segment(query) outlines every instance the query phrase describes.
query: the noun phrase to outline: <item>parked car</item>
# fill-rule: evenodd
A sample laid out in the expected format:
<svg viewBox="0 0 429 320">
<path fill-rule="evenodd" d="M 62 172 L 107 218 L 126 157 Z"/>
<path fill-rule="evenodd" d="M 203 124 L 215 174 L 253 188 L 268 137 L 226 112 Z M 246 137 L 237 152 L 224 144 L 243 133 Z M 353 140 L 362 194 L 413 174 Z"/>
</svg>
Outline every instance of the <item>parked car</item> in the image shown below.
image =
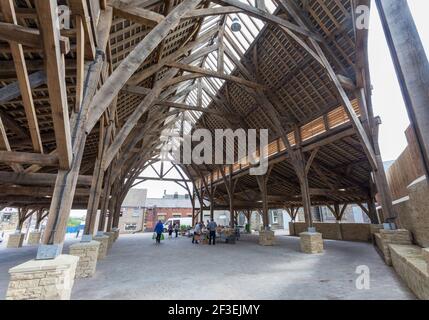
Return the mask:
<svg viewBox="0 0 429 320">
<path fill-rule="evenodd" d="M 179 223 L 179 227 L 183 226 L 187 226 L 191 227 L 192 223 L 192 218 L 188 217 L 184 218 L 169 218 L 164 224 L 164 231 L 165 233 L 168 229 L 168 225 L 172 222 L 173 226 L 177 223 Z"/>
</svg>

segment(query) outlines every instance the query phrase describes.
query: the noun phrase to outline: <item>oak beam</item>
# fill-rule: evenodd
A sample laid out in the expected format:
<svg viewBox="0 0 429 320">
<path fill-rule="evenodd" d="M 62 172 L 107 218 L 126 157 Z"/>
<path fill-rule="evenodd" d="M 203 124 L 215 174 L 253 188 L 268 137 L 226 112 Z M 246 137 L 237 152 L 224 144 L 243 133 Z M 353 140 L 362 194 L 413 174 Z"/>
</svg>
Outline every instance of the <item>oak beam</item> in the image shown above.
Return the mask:
<svg viewBox="0 0 429 320">
<path fill-rule="evenodd" d="M 59 162 L 57 155 L 44 154 L 36 153 L 21 152 L 5 151 L 0 151 L 0 162 L 6 163 L 17 164 L 29 164 L 33 165 L 33 164 L 45 166 L 54 166 L 54 167 L 58 166 Z"/>
<path fill-rule="evenodd" d="M 175 62 L 170 62 L 166 64 L 173 68 L 177 68 L 186 71 L 204 76 L 217 78 L 222 79 L 233 82 L 250 87 L 250 88 L 263 90 L 267 88 L 260 84 L 250 81 L 234 76 L 219 73 L 219 72 L 184 64 Z M 175 84 L 179 80 L 173 79 L 166 85 L 169 86 Z"/>
<path fill-rule="evenodd" d="M 72 152 L 70 130 L 69 114 L 63 61 L 63 57 L 60 51 L 59 42 L 59 30 L 56 24 L 57 20 L 57 2 L 54 0 L 35 0 L 41 34 L 43 39 L 44 55 L 47 67 L 47 77 L 49 97 L 51 105 L 52 115 L 58 153 L 60 168 L 65 169 L 69 168 L 72 160 Z"/>
<path fill-rule="evenodd" d="M 185 0 L 174 8 L 168 16 L 160 23 L 153 28 L 149 33 L 128 55 L 115 70 L 110 76 L 94 97 L 89 110 L 91 110 L 87 122 L 86 131 L 90 132 L 110 104 L 125 84 L 146 59 L 168 34 L 172 30 L 180 23 L 180 19 L 184 14 L 198 5 L 202 0 Z"/>
<path fill-rule="evenodd" d="M 18 185 L 41 186 L 54 186 L 56 179 L 57 174 L 45 173 L 21 173 L 0 171 L 0 184 L 13 185 Z M 78 175 L 77 185 L 82 186 L 91 186 L 92 176 L 88 176 Z"/>
<path fill-rule="evenodd" d="M 113 4 L 109 4 L 114 8 L 114 15 L 135 22 L 139 24 L 153 27 L 162 22 L 165 17 L 158 13 L 145 9 L 137 7 L 128 7 L 122 8 L 119 6 Z"/>
</svg>

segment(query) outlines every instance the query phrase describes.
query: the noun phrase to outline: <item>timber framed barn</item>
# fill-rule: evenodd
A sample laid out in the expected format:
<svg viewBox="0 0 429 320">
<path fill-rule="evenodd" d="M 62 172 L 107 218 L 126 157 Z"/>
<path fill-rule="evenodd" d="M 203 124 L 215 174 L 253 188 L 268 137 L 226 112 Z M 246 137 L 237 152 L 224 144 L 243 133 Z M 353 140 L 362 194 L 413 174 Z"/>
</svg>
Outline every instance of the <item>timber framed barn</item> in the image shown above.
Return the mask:
<svg viewBox="0 0 429 320">
<path fill-rule="evenodd" d="M 36 259 L 54 258 L 61 255 L 68 217 L 72 209 L 87 209 L 84 234 L 90 237 L 114 232 L 118 226 L 121 204 L 130 189 L 139 183 L 143 170 L 159 160 L 166 132 L 182 135 L 204 128 L 214 133 L 216 129 L 268 129 L 268 169 L 265 175 L 249 175 L 249 159 L 239 159 L 233 164 L 173 164 L 177 171 L 185 173 L 177 181 L 185 186 L 194 205 L 193 222 L 203 219 L 203 210 L 230 210 L 232 227 L 235 213 L 259 210 L 267 228 L 269 208 L 286 208 L 292 217 L 303 207 L 307 226 L 312 229 L 311 206 L 328 206 L 339 222 L 347 204 L 358 204 L 374 224 L 393 222 L 396 217 L 378 145 L 378 130 L 381 120 L 373 112 L 367 47 L 368 29 L 357 23 L 360 14 L 359 7 L 371 7 L 368 0 L 121 0 L 0 0 L 0 207 L 18 207 L 20 225 L 33 213 L 47 221 Z M 235 156 L 239 148 L 235 142 Z"/>
</svg>

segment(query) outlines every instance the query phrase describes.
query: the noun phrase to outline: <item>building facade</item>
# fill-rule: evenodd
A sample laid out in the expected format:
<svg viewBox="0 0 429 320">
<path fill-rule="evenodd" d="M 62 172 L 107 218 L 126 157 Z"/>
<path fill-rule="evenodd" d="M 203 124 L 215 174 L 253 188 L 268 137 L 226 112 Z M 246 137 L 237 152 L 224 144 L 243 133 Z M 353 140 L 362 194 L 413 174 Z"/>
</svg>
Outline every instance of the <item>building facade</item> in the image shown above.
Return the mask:
<svg viewBox="0 0 429 320">
<path fill-rule="evenodd" d="M 145 210 L 145 205 L 147 197 L 147 189 L 130 189 L 122 204 L 121 209 L 119 223 L 118 227 L 121 233 L 130 233 L 142 231 L 144 230 Z"/>
<path fill-rule="evenodd" d="M 192 218 L 192 204 L 191 200 L 187 194 L 182 195 L 177 193 L 171 194 L 167 194 L 165 190 L 162 198 L 147 198 L 145 206 L 145 231 L 153 231 L 154 228 L 158 220 L 165 222 L 170 218 L 184 218 L 188 217 Z"/>
<path fill-rule="evenodd" d="M 18 222 L 18 210 L 17 208 L 13 208 L 5 207 L 7 208 L 3 208 L 0 212 L 0 233 L 7 231 L 12 231 L 16 229 Z"/>
</svg>

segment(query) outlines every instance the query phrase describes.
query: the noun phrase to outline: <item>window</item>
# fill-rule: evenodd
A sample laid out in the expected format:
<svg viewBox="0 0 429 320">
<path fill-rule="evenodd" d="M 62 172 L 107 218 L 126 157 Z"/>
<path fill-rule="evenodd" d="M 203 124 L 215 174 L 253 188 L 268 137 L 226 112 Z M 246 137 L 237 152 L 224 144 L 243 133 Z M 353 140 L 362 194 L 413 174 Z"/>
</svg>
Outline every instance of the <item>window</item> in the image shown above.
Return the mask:
<svg viewBox="0 0 429 320">
<path fill-rule="evenodd" d="M 192 217 L 192 213 L 187 213 L 187 217 Z"/>
<path fill-rule="evenodd" d="M 4 213 L 1 220 L 3 222 L 9 222 L 11 219 L 11 213 Z"/>
<path fill-rule="evenodd" d="M 277 210 L 273 210 L 272 213 L 272 224 L 277 224 L 279 223 L 278 218 L 278 212 Z"/>
<path fill-rule="evenodd" d="M 134 208 L 132 213 L 132 217 L 139 217 L 140 215 L 140 209 L 138 208 Z"/>
<path fill-rule="evenodd" d="M 181 218 L 182 214 L 181 216 L 181 213 L 173 213 L 172 217 L 175 218 Z"/>
<path fill-rule="evenodd" d="M 127 231 L 135 231 L 137 228 L 137 224 L 135 223 L 129 223 L 124 225 L 124 230 Z"/>
<path fill-rule="evenodd" d="M 161 220 L 163 223 L 166 219 L 166 214 L 164 213 L 159 213 L 157 216 L 158 220 Z"/>
</svg>

